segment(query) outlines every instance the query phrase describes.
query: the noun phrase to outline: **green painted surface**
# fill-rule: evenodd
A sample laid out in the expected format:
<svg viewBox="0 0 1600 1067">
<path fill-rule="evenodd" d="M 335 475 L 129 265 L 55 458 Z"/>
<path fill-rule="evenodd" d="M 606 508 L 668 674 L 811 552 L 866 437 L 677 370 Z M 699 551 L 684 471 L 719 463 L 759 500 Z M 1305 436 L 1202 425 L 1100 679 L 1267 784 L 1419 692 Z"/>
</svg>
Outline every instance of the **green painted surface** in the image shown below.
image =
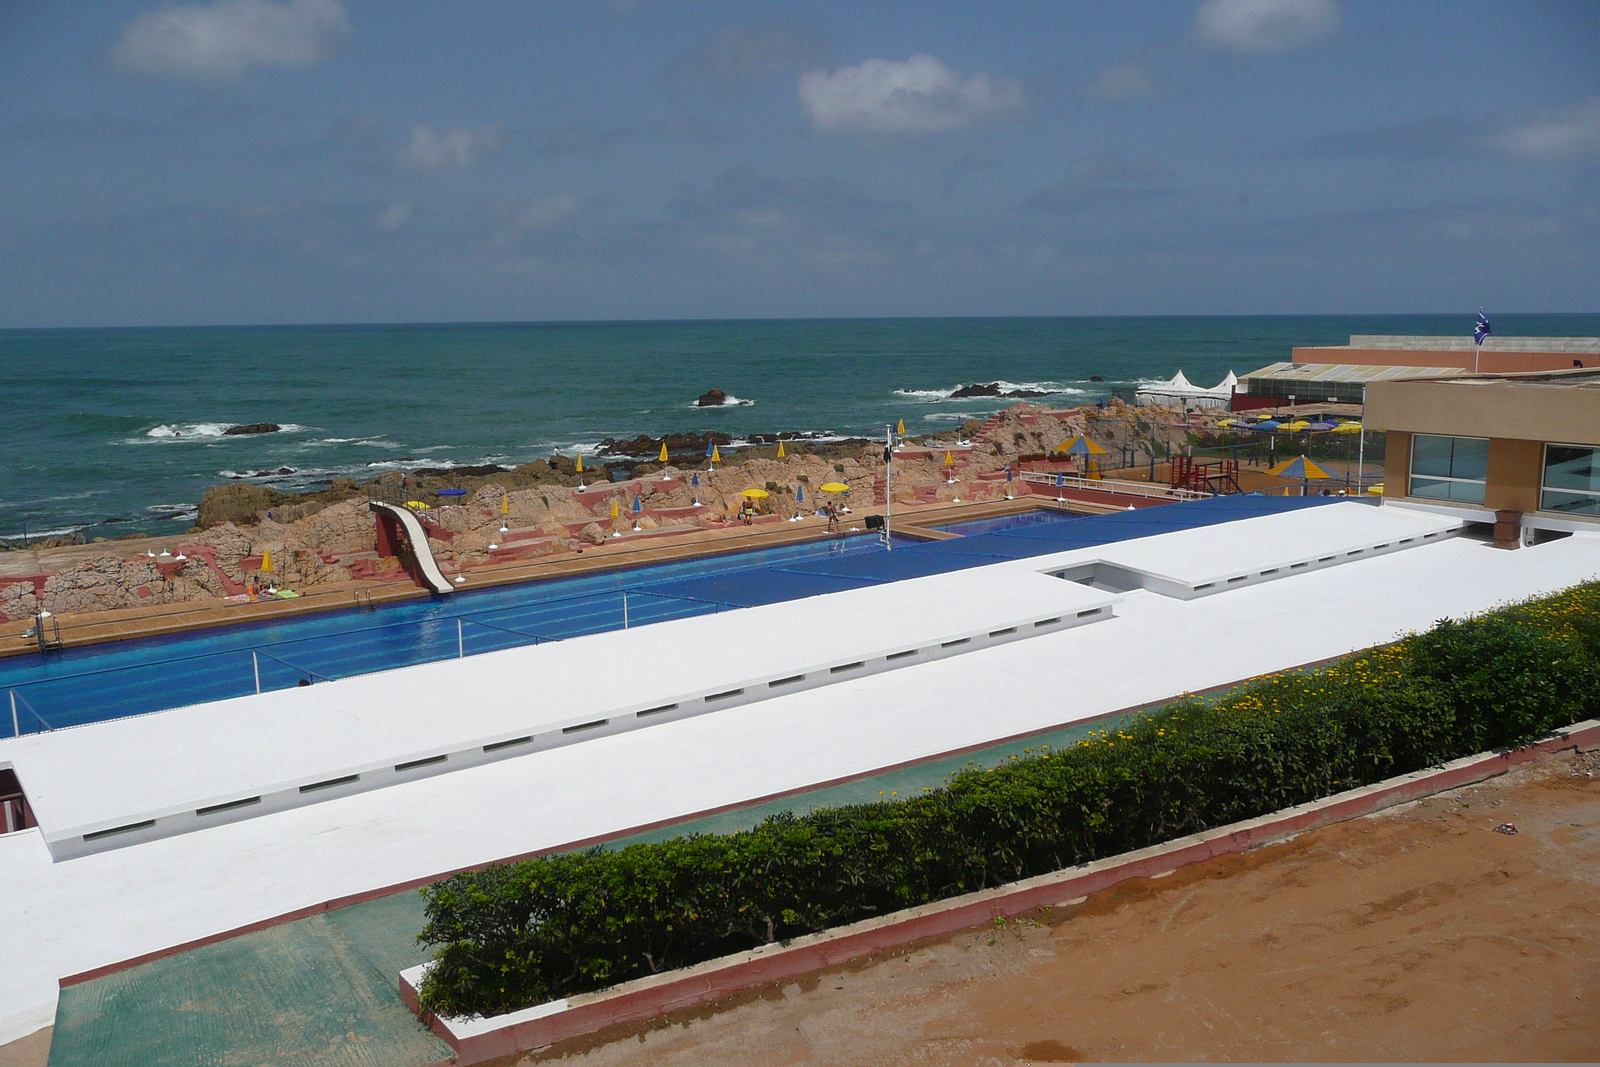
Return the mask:
<svg viewBox="0 0 1600 1067">
<path fill-rule="evenodd" d="M 397 973 L 428 958 L 414 939 L 424 924 L 420 894 L 410 891 L 283 924 L 62 990 L 49 1064 L 55 1067 L 229 1067 L 264 1064 L 286 1067 L 418 1067 L 450 1058 L 450 1048 L 424 1028 L 398 998 Z M 748 806 L 621 839 L 609 847 L 666 839 L 689 833 L 721 833 L 747 828 L 778 812 L 881 801 L 940 786 L 950 774 L 970 764 L 990 766 L 1031 751 L 1068 746 L 1091 732 L 1087 725 L 1047 732 L 960 756 L 927 762 L 761 804 Z"/>
</svg>

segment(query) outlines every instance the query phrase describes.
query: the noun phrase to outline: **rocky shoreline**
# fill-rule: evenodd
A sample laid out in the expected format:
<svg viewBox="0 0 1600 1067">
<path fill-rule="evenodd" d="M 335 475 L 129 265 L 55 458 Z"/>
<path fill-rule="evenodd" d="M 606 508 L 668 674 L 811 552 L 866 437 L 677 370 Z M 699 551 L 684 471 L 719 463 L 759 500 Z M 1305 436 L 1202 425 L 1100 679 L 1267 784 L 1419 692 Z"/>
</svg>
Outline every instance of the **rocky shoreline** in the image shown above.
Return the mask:
<svg viewBox="0 0 1600 1067">
<path fill-rule="evenodd" d="M 17 574 L 14 567 L 0 567 L 0 614 L 11 621 L 33 615 L 40 606 L 57 614 L 244 596 L 253 581 L 307 592 L 360 581 L 408 581 L 395 557 L 379 558 L 368 500 L 415 501 L 426 520 L 432 550 L 445 574 L 459 574 L 483 566 L 574 553 L 607 540 L 727 525 L 746 502 L 745 490 L 762 489 L 760 521 L 777 521 L 813 512 L 825 499 L 818 487 L 839 480 L 851 486 L 849 502 L 858 513 L 884 506 L 882 442 L 863 439 L 819 441 L 814 434 L 787 432 L 753 437 L 750 444 L 733 449 L 728 435 L 715 433 L 608 439 L 579 471 L 574 457 L 559 455 L 510 468 L 495 465 L 385 473 L 366 483 L 341 478 L 326 490 L 293 494 L 244 481 L 214 486 L 200 500 L 197 527 L 187 535 L 155 539 L 164 550 L 124 559 L 113 545 L 51 573 Z M 1005 469 L 1026 457 L 1041 458 L 1085 429 L 1095 404 L 1058 412 L 1020 403 L 981 422 L 972 420 L 957 430 L 907 440 L 894 461 L 893 490 L 896 507 L 954 500 L 998 499 L 1006 493 Z M 1135 419 L 1099 419 L 1096 438 L 1142 455 L 1162 447 Z M 708 463 L 706 444 L 716 445 L 721 462 Z M 1106 412 L 1119 415 L 1126 406 L 1111 400 Z"/>
</svg>

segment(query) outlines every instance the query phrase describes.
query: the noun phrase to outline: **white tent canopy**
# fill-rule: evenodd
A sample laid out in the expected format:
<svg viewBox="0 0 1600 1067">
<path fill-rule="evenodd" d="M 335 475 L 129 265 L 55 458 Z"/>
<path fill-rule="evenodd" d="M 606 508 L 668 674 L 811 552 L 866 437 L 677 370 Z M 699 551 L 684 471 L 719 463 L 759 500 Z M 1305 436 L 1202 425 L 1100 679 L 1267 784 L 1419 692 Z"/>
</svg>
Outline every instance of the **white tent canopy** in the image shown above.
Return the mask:
<svg viewBox="0 0 1600 1067">
<path fill-rule="evenodd" d="M 1236 374 L 1230 370 L 1226 376 L 1216 387 L 1208 389 L 1192 384 L 1180 369 L 1170 380 L 1140 384 L 1136 394 L 1136 403 L 1140 405 L 1181 405 L 1192 408 L 1225 408 L 1229 406 L 1233 392 L 1238 380 Z"/>
</svg>

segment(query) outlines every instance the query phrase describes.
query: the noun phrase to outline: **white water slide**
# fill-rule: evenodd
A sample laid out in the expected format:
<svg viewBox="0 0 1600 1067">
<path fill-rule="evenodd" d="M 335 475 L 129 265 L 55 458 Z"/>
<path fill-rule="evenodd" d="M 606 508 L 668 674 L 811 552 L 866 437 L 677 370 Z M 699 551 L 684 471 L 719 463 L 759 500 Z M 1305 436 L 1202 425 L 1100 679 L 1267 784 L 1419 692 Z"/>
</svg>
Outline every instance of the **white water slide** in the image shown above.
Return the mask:
<svg viewBox="0 0 1600 1067">
<path fill-rule="evenodd" d="M 370 510 L 376 514 L 389 516 L 396 520 L 405 532 L 415 557 L 420 575 L 419 583 L 439 594 L 450 594 L 454 588 L 441 571 L 433 555 L 425 529 L 414 513 L 407 508 L 377 501 L 369 501 Z"/>
</svg>

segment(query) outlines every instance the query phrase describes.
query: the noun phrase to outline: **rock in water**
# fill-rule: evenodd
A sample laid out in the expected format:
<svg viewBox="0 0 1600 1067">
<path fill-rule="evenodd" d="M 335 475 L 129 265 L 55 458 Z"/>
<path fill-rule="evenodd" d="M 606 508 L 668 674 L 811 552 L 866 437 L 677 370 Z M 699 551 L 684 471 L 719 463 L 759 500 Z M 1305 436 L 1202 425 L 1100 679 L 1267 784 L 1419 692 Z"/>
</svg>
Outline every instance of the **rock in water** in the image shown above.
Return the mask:
<svg viewBox="0 0 1600 1067">
<path fill-rule="evenodd" d="M 696 406 L 706 407 L 711 406 L 721 406 L 727 404 L 727 395 L 723 390 L 712 388 L 698 398 Z"/>
<path fill-rule="evenodd" d="M 238 436 L 263 434 L 279 432 L 282 428 L 279 424 L 269 423 L 256 423 L 233 426 L 223 431 L 223 436 Z"/>
<path fill-rule="evenodd" d="M 959 387 L 950 395 L 950 399 L 978 398 L 985 397 L 1019 399 L 1037 398 L 1053 395 L 1051 391 L 1045 390 L 1021 389 L 1003 390 L 998 382 L 992 383 L 976 383 Z"/>
</svg>

